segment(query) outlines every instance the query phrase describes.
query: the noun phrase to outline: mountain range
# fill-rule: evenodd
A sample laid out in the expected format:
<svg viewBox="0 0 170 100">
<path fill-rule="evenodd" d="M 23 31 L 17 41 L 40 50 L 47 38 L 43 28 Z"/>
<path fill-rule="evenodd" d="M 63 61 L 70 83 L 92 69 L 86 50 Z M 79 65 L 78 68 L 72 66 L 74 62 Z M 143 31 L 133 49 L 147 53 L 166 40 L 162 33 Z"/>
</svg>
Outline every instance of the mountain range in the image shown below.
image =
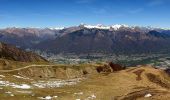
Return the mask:
<svg viewBox="0 0 170 100">
<path fill-rule="evenodd" d="M 45 29 L 37 28 L 11 28 L 1 29 L 0 32 L 0 41 L 7 43 L 12 44 L 24 49 L 32 49 L 44 51 L 56 54 L 61 53 L 73 53 L 77 54 L 92 53 L 102 53 L 106 54 L 115 53 L 119 54 L 150 53 L 169 52 L 170 50 L 170 30 L 168 29 L 157 28 L 147 27 L 132 26 L 122 25 L 114 25 L 110 26 L 98 25 L 88 25 L 82 24 L 78 26 L 69 27 L 65 28 L 43 28 Z"/>
</svg>

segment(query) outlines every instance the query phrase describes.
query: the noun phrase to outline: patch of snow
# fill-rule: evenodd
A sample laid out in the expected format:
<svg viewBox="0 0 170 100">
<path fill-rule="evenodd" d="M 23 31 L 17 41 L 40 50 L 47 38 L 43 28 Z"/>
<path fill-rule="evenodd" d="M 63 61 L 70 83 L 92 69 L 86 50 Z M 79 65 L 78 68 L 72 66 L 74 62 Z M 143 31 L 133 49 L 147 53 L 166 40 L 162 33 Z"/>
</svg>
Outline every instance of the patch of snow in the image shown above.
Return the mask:
<svg viewBox="0 0 170 100">
<path fill-rule="evenodd" d="M 74 93 L 74 95 L 83 95 L 83 92 L 78 92 L 80 93 Z"/>
<path fill-rule="evenodd" d="M 14 96 L 14 94 L 10 94 L 10 96 Z"/>
<path fill-rule="evenodd" d="M 26 84 L 17 85 L 17 84 L 9 82 L 10 81 L 0 81 L 0 86 L 11 86 L 13 88 L 28 89 L 29 89 L 31 88 L 32 87 Z"/>
<path fill-rule="evenodd" d="M 106 26 L 99 24 L 97 25 L 82 25 L 85 27 L 91 29 L 95 28 L 98 29 L 110 29 L 110 26 Z"/>
<path fill-rule="evenodd" d="M 46 95 L 45 99 L 49 100 L 53 98 L 51 96 L 47 96 Z"/>
<path fill-rule="evenodd" d="M 24 77 L 16 75 L 13 75 L 14 77 L 22 79 L 30 79 L 28 77 Z"/>
<path fill-rule="evenodd" d="M 118 24 L 110 26 L 100 25 L 102 24 L 94 25 L 89 25 L 83 24 L 84 27 L 90 29 L 95 29 L 93 28 L 100 29 L 104 29 L 109 30 L 111 28 L 115 30 L 117 30 L 122 27 L 130 27 L 127 25 L 122 24 L 120 25 Z"/>
<path fill-rule="evenodd" d="M 96 99 L 96 97 L 93 93 L 92 95 L 85 99 L 85 100 Z"/>
<path fill-rule="evenodd" d="M 31 91 L 15 91 L 17 92 L 27 94 L 31 94 L 33 92 Z"/>
<path fill-rule="evenodd" d="M 149 93 L 144 96 L 146 98 L 153 96 Z"/>
<path fill-rule="evenodd" d="M 10 94 L 13 92 L 8 91 L 4 93 Z"/>
<path fill-rule="evenodd" d="M 61 87 L 67 85 L 74 85 L 78 83 L 79 81 L 80 83 L 81 78 L 78 78 L 76 79 L 62 80 L 54 80 L 44 81 L 32 82 L 33 86 L 40 88 L 50 88 Z"/>
<path fill-rule="evenodd" d="M 26 89 L 30 89 L 31 87 L 31 86 L 26 84 L 23 84 L 19 85 L 13 85 L 14 88 Z"/>
<path fill-rule="evenodd" d="M 0 75 L 0 77 L 4 78 L 5 76 L 4 75 Z"/>
<path fill-rule="evenodd" d="M 38 97 L 39 99 L 44 100 L 51 100 L 53 98 L 51 96 L 47 96 L 45 97 Z"/>
<path fill-rule="evenodd" d="M 115 24 L 117 25 L 112 25 L 111 28 L 114 28 L 112 29 L 117 30 L 122 27 L 130 27 L 127 25 L 123 25 Z"/>
<path fill-rule="evenodd" d="M 90 96 L 93 98 L 97 98 L 96 97 L 94 94 Z"/>
<path fill-rule="evenodd" d="M 53 98 L 57 98 L 59 96 L 53 96 Z"/>
<path fill-rule="evenodd" d="M 4 93 L 11 95 L 9 96 L 13 96 L 15 95 L 11 93 L 13 92 L 8 91 Z"/>
<path fill-rule="evenodd" d="M 55 28 L 50 28 L 48 29 L 55 30 L 62 30 L 66 28 L 64 27 L 57 27 Z"/>
<path fill-rule="evenodd" d="M 14 84 L 15 83 L 11 83 L 8 81 L 0 81 L 0 86 L 9 86 Z"/>
</svg>

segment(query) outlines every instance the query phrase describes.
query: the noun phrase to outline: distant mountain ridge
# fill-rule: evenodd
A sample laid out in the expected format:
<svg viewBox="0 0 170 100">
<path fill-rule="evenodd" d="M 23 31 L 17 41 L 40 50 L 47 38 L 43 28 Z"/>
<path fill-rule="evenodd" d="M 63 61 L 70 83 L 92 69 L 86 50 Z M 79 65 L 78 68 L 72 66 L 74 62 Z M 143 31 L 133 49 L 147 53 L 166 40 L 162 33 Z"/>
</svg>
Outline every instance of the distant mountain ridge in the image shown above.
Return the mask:
<svg viewBox="0 0 170 100">
<path fill-rule="evenodd" d="M 0 41 L 3 42 L 10 44 L 12 44 L 25 49 L 26 48 L 31 48 L 33 45 L 38 44 L 38 43 L 47 39 L 50 39 L 55 38 L 55 34 L 57 34 L 57 30 L 52 30 L 47 28 L 43 29 L 35 28 L 7 28 L 5 29 L 1 29 L 0 32 Z"/>
<path fill-rule="evenodd" d="M 32 28 L 26 28 L 8 29 L 0 30 L 0 41 L 6 42 L 12 44 L 19 46 L 22 48 L 29 48 L 48 52 L 57 54 L 60 53 L 73 53 L 77 54 L 86 53 L 109 53 L 107 54 L 114 53 L 128 54 L 137 53 L 146 53 L 165 52 L 169 52 L 170 50 L 170 30 L 166 29 L 159 28 L 145 27 L 132 26 L 122 25 L 114 25 L 110 26 L 98 25 L 90 25 L 80 24 L 82 25 L 65 28 L 57 28 L 53 29 L 49 28 L 44 29 Z"/>
</svg>

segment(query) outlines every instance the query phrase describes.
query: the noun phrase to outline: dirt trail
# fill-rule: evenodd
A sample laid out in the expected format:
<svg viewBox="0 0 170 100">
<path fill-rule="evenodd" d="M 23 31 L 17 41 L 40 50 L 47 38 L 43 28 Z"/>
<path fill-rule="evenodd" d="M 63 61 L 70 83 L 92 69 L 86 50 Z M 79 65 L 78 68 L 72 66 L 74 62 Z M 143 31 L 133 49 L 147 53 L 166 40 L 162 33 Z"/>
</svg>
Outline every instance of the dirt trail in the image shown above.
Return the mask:
<svg viewBox="0 0 170 100">
<path fill-rule="evenodd" d="M 47 67 L 51 67 L 56 65 L 38 65 L 32 64 L 34 65 L 29 65 L 24 67 L 11 70 L 0 70 L 0 72 L 7 72 L 18 71 L 24 69 L 26 69 L 32 67 L 41 67 L 42 66 Z"/>
</svg>

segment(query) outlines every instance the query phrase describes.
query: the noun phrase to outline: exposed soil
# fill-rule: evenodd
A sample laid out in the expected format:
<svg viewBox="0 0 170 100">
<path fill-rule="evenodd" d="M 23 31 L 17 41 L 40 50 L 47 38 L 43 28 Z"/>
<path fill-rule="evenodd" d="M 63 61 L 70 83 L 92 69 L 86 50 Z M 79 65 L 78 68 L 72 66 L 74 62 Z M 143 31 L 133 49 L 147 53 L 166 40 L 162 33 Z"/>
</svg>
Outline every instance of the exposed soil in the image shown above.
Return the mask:
<svg viewBox="0 0 170 100">
<path fill-rule="evenodd" d="M 142 75 L 142 72 L 146 71 L 143 69 L 139 69 L 141 70 L 138 70 L 134 72 L 133 73 L 137 75 L 136 80 L 138 81 L 142 80 L 141 73 Z"/>
<path fill-rule="evenodd" d="M 151 73 L 146 73 L 147 78 L 152 82 L 162 87 L 170 89 L 170 83 L 163 82 L 160 78 L 160 77 Z"/>
<path fill-rule="evenodd" d="M 170 77 L 170 68 L 166 69 L 164 70 Z"/>
<path fill-rule="evenodd" d="M 107 66 L 106 64 L 102 66 L 98 66 L 96 69 L 96 70 L 98 73 L 105 72 L 109 73 L 114 72 L 120 71 L 125 69 L 126 68 L 118 64 L 115 64 L 111 62 L 110 63 L 109 62 Z"/>
<path fill-rule="evenodd" d="M 124 70 L 126 68 L 118 64 L 115 64 L 111 62 L 110 61 L 109 65 L 112 69 L 113 72 L 116 71 Z"/>
<path fill-rule="evenodd" d="M 130 68 L 132 69 L 127 69 L 126 73 L 127 72 L 130 72 L 136 69 L 137 68 Z"/>
<path fill-rule="evenodd" d="M 169 93 L 169 92 L 158 90 L 150 88 L 147 88 L 137 91 L 132 92 L 128 94 L 122 98 L 119 99 L 122 100 L 137 100 L 138 98 L 142 98 L 147 94 L 151 94 L 152 96 L 157 95 L 161 95 Z"/>
</svg>

